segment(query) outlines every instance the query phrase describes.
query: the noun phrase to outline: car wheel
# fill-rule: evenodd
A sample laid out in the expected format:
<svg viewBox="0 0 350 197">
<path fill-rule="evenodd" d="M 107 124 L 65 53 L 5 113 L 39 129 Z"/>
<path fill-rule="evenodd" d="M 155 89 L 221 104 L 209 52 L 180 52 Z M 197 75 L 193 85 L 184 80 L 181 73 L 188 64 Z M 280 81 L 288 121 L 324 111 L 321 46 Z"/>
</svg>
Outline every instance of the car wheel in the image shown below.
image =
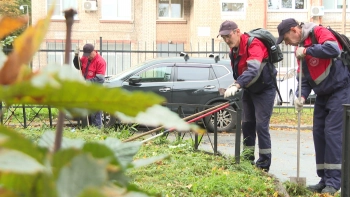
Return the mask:
<svg viewBox="0 0 350 197">
<path fill-rule="evenodd" d="M 217 131 L 220 132 L 232 132 L 236 125 L 236 113 L 235 109 L 231 106 L 227 108 L 219 111 L 218 110 L 217 119 Z M 214 132 L 214 114 L 211 115 L 204 118 L 207 130 L 210 132 Z M 217 102 L 210 105 L 217 105 L 221 104 L 221 102 Z"/>
<path fill-rule="evenodd" d="M 102 115 L 102 120 L 105 128 L 110 128 L 116 126 L 117 122 L 118 122 L 116 117 L 110 115 L 109 113 L 103 112 Z"/>
<path fill-rule="evenodd" d="M 290 92 L 289 97 L 289 103 L 290 105 L 294 105 L 294 96 L 293 92 Z"/>
</svg>

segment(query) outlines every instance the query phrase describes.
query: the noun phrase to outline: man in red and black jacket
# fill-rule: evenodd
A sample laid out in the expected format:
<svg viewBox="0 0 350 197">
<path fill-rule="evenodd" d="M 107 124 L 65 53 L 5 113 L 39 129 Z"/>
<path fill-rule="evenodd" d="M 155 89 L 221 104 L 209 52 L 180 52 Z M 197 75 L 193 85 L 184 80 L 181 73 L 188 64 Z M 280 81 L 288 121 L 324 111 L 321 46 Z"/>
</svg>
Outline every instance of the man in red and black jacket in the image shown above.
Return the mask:
<svg viewBox="0 0 350 197">
<path fill-rule="evenodd" d="M 106 67 L 106 63 L 102 56 L 99 55 L 92 44 L 88 43 L 84 45 L 83 50 L 83 55 L 81 59 L 80 57 L 80 61 L 78 55 L 79 53 L 79 47 L 75 52 L 75 56 L 73 60 L 74 65 L 77 69 L 81 70 L 82 74 L 86 80 L 87 81 L 100 84 L 104 83 L 105 77 Z M 102 128 L 102 112 L 99 111 L 90 115 L 90 120 L 92 124 L 98 128 Z"/>
<path fill-rule="evenodd" d="M 333 194 L 340 189 L 341 181 L 342 145 L 342 124 L 343 108 L 342 104 L 350 104 L 350 74 L 348 69 L 338 57 L 342 52 L 342 47 L 333 34 L 326 28 L 313 23 L 303 23 L 299 24 L 295 19 L 289 18 L 282 21 L 277 27 L 279 34 L 277 45 L 283 41 L 288 45 L 298 46 L 295 52 L 299 67 L 298 70 L 298 76 L 300 73 L 300 63 L 302 63 L 302 78 L 301 82 L 297 76 L 298 83 L 301 83 L 301 90 L 299 90 L 299 84 L 297 87 L 296 95 L 301 91 L 301 95 L 301 99 L 295 98 L 295 107 L 297 111 L 301 110 L 305 101 L 312 89 L 317 95 L 314 107 L 313 128 L 313 134 L 316 157 L 316 163 L 317 175 L 321 178 L 318 184 L 309 186 L 310 190 L 321 193 L 328 193 Z"/>
<path fill-rule="evenodd" d="M 273 77 L 276 77 L 277 71 L 272 63 L 266 61 L 268 58 L 268 51 L 264 44 L 258 39 L 254 39 L 247 49 L 247 45 L 249 35 L 242 33 L 235 22 L 231 21 L 224 21 L 220 27 L 219 34 L 230 48 L 230 56 L 233 73 L 234 83 L 227 88 L 224 95 L 225 98 L 232 96 L 240 89 L 243 89 L 242 102 L 243 106 L 242 115 L 243 147 L 245 156 L 253 165 L 255 158 L 254 153 L 256 141 L 256 137 L 258 135 L 259 157 L 255 164 L 259 168 L 268 172 L 271 164 L 271 140 L 269 130 L 269 124 L 272 113 L 276 92 L 276 88 Z"/>
</svg>

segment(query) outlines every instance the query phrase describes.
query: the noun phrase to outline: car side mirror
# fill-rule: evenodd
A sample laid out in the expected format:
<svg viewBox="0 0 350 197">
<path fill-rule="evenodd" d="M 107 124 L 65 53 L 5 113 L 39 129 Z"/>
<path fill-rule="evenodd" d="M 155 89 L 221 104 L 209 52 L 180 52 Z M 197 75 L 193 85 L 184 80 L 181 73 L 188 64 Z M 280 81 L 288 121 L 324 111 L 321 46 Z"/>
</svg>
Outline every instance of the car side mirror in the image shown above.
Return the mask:
<svg viewBox="0 0 350 197">
<path fill-rule="evenodd" d="M 131 77 L 130 77 L 128 81 L 129 81 L 129 85 L 133 85 L 141 82 L 141 77 L 136 75 Z"/>
</svg>

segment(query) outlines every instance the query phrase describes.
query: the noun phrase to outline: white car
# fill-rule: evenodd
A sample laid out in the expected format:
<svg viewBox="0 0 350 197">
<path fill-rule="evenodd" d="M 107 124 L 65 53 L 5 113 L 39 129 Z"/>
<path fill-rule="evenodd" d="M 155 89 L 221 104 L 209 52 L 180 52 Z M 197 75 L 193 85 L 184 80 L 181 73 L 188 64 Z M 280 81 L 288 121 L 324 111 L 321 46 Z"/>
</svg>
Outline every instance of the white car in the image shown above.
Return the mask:
<svg viewBox="0 0 350 197">
<path fill-rule="evenodd" d="M 282 99 L 283 103 L 287 103 L 290 105 L 294 105 L 294 101 L 296 97 L 295 92 L 297 88 L 298 82 L 296 79 L 296 68 L 290 68 L 286 73 L 276 80 Z M 312 90 L 310 94 L 306 103 L 310 103 L 314 101 L 316 97 L 316 96 L 313 90 Z M 275 105 L 277 105 L 281 103 L 277 92 L 276 94 Z"/>
</svg>

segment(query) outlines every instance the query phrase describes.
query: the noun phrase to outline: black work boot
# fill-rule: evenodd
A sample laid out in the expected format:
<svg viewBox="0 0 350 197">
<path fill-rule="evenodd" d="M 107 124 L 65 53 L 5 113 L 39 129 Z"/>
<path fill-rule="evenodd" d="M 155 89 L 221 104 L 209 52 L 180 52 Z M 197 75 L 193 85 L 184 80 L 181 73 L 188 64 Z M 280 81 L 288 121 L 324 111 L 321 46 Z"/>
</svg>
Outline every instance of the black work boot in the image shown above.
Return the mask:
<svg viewBox="0 0 350 197">
<path fill-rule="evenodd" d="M 331 186 L 327 186 L 323 189 L 322 189 L 321 193 L 327 193 L 331 195 L 334 195 L 338 190 Z"/>
<path fill-rule="evenodd" d="M 326 185 L 319 183 L 315 185 L 311 185 L 307 187 L 307 189 L 313 192 L 321 193 L 321 192 L 326 186 Z"/>
</svg>

